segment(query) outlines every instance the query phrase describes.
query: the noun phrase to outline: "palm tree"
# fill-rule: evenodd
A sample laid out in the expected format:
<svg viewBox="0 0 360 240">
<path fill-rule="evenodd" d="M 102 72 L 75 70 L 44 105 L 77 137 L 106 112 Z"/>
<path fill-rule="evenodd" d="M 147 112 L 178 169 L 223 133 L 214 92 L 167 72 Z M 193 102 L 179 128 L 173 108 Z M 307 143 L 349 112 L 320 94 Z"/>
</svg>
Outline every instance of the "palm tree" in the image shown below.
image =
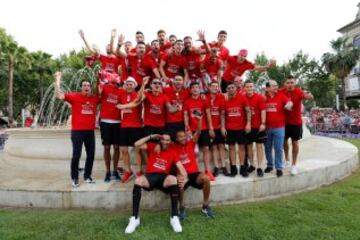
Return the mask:
<svg viewBox="0 0 360 240">
<path fill-rule="evenodd" d="M 327 53 L 323 54 L 322 59 L 323 62 L 327 71 L 335 76 L 339 80 L 341 81 L 342 89 L 342 93 L 345 110 L 347 108 L 346 101 L 346 94 L 345 81 L 347 76 L 348 76 L 352 69 L 357 63 L 360 57 L 360 49 L 348 44 L 348 39 L 340 37 L 339 38 L 330 42 L 332 48 L 335 53 Z"/>
</svg>

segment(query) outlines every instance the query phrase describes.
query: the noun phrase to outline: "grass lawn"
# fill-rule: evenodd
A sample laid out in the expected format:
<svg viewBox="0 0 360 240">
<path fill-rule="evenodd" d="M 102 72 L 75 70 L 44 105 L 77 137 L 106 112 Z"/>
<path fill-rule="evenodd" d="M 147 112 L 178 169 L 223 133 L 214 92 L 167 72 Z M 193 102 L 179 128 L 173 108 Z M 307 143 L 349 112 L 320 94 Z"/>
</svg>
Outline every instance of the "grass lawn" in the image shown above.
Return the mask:
<svg viewBox="0 0 360 240">
<path fill-rule="evenodd" d="M 127 239 L 195 239 L 280 239 L 360 239 L 360 170 L 350 177 L 336 184 L 313 191 L 270 201 L 220 207 L 215 208 L 216 220 L 211 220 L 203 217 L 198 208 L 188 211 L 189 216 L 183 224 L 183 233 L 179 234 L 173 233 L 169 224 L 169 211 L 149 212 L 141 212 L 141 224 L 135 233 L 128 237 L 123 233 L 127 223 L 130 212 L 118 212 L 106 210 L 65 210 L 0 208 L 0 239 Z M 359 148 L 360 148 L 360 140 L 348 140 Z"/>
</svg>

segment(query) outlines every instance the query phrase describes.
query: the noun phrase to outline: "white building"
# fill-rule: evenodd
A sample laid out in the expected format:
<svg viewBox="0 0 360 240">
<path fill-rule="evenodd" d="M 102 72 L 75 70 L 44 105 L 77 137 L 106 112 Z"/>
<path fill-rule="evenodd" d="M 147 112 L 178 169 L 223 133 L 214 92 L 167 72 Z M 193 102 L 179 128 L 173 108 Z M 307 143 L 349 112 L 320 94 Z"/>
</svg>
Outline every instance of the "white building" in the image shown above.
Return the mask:
<svg viewBox="0 0 360 240">
<path fill-rule="evenodd" d="M 356 17 L 354 21 L 344 26 L 339 29 L 337 31 L 344 35 L 342 36 L 348 39 L 348 43 L 354 46 L 360 47 L 360 3 L 356 6 L 358 7 L 358 11 L 356 15 Z M 346 97 L 349 98 L 360 98 L 360 60 L 357 65 L 357 66 L 354 67 L 349 75 L 346 80 Z"/>
</svg>

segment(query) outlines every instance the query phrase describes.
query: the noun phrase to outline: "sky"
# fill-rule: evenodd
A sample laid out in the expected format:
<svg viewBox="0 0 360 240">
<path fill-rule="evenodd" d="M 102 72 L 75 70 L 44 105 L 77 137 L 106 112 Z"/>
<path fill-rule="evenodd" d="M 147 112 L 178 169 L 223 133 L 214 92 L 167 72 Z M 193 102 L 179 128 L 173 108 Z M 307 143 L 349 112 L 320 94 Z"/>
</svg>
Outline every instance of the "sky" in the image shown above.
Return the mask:
<svg viewBox="0 0 360 240">
<path fill-rule="evenodd" d="M 189 35 L 196 39 L 196 32 L 200 29 L 204 30 L 208 41 L 215 40 L 219 30 L 225 30 L 229 33 L 226 45 L 230 50 L 231 54 L 236 55 L 240 49 L 245 48 L 249 51 L 248 59 L 253 60 L 256 54 L 264 52 L 268 57 L 273 58 L 282 64 L 300 50 L 315 58 L 319 59 L 324 52 L 330 51 L 329 42 L 342 35 L 336 31 L 341 27 L 355 20 L 359 0 L 304 0 L 300 1 L 290 0 L 255 0 L 247 1 L 223 0 L 219 1 L 207 0 L 143 0 L 131 1 L 109 0 L 96 1 L 90 0 L 54 0 L 50 1 L 40 0 L 6 0 L 1 3 L 0 27 L 5 28 L 8 34 L 12 35 L 18 43 L 31 51 L 41 50 L 49 53 L 56 57 L 73 49 L 80 50 L 83 44 L 78 34 L 78 29 L 83 29 L 86 37 L 91 44 L 96 44 L 101 50 L 105 52 L 105 45 L 109 42 L 111 29 L 115 28 L 129 40 L 135 42 L 135 32 L 140 29 L 145 35 L 145 40 L 149 42 L 156 38 L 156 31 L 164 28 L 168 34 L 174 34 L 180 38 Z"/>
</svg>

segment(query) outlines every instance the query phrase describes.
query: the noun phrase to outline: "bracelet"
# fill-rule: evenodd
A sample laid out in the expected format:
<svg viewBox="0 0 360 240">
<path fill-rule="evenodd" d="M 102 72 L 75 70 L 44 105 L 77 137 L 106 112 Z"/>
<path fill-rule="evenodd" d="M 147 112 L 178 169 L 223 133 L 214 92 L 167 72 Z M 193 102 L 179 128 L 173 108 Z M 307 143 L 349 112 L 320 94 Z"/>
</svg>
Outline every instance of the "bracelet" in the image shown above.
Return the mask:
<svg viewBox="0 0 360 240">
<path fill-rule="evenodd" d="M 152 138 L 152 134 L 150 134 L 149 137 L 150 141 Z"/>
<path fill-rule="evenodd" d="M 202 40 L 202 43 L 205 44 L 206 44 L 206 40 Z"/>
<path fill-rule="evenodd" d="M 122 45 L 123 44 L 118 44 L 118 47 L 121 47 Z"/>
</svg>

